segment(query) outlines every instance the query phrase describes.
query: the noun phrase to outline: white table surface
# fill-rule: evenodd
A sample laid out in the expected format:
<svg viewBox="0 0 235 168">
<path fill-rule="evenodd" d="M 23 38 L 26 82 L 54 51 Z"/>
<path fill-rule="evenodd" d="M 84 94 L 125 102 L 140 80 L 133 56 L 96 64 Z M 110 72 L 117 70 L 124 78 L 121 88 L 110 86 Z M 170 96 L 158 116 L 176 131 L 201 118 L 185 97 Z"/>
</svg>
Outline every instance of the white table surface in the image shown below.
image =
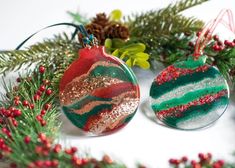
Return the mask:
<svg viewBox="0 0 235 168">
<path fill-rule="evenodd" d="M 187 155 L 192 158 L 196 158 L 198 152 L 210 152 L 214 154 L 216 158 L 221 158 L 233 161 L 235 159 L 230 155 L 235 149 L 235 109 L 235 97 L 233 92 L 232 97 L 228 110 L 216 124 L 207 129 L 196 131 L 179 131 L 161 126 L 153 122 L 143 114 L 141 106 L 132 120 L 127 127 L 116 133 L 108 136 L 98 137 L 87 137 L 81 136 L 77 128 L 72 125 L 66 118 L 62 118 L 64 124 L 62 130 L 61 142 L 66 145 L 70 144 L 78 146 L 82 150 L 90 152 L 93 156 L 101 157 L 103 153 L 108 153 L 115 158 L 125 163 L 130 167 L 134 167 L 135 162 L 140 162 L 154 168 L 159 167 L 167 167 L 169 158 L 174 157 L 180 157 L 183 155 Z M 68 21 L 72 21 L 66 13 L 67 10 L 74 11 L 79 10 L 89 16 L 93 16 L 96 12 L 106 12 L 108 13 L 114 9 L 121 9 L 125 14 L 129 14 L 166 6 L 173 1 L 167 0 L 146 0 L 142 1 L 126 0 L 110 0 L 88 1 L 82 0 L 78 1 L 74 0 L 42 0 L 38 1 L 32 0 L 0 0 L 0 50 L 7 49 L 12 49 L 30 34 L 41 28 L 54 23 Z M 194 16 L 207 21 L 215 17 L 222 8 L 231 8 L 235 12 L 234 0 L 213 0 L 209 2 L 191 9 L 184 13 L 186 16 Z M 147 99 L 150 85 L 157 72 L 146 71 L 135 69 L 136 74 L 140 84 L 142 104 Z M 220 33 L 225 36 L 231 35 L 223 32 L 229 32 L 225 29 L 221 28 Z M 8 76 L 10 79 L 12 76 Z"/>
</svg>

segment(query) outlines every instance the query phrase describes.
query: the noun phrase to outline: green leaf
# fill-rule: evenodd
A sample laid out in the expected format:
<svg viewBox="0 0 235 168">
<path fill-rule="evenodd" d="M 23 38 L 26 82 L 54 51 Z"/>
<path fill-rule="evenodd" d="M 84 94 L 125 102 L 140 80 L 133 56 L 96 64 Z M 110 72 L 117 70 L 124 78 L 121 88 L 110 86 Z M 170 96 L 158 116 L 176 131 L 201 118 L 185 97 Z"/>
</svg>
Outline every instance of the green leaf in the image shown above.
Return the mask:
<svg viewBox="0 0 235 168">
<path fill-rule="evenodd" d="M 149 54 L 141 52 L 138 53 L 137 54 L 136 52 L 135 57 L 139 59 L 148 60 L 149 58 Z"/>
<path fill-rule="evenodd" d="M 129 58 L 126 62 L 126 63 L 130 68 L 132 65 L 132 60 Z"/>
<path fill-rule="evenodd" d="M 141 59 L 135 59 L 133 63 L 133 65 L 136 65 L 144 69 L 149 69 L 150 67 L 150 63 L 148 61 Z"/>
<path fill-rule="evenodd" d="M 108 49 L 111 49 L 112 45 L 112 40 L 108 38 L 105 40 L 104 46 Z"/>
<path fill-rule="evenodd" d="M 120 48 L 124 46 L 126 42 L 123 40 L 118 38 L 114 38 L 113 40 L 112 38 L 112 47 L 115 48 Z"/>
<path fill-rule="evenodd" d="M 110 13 L 110 20 L 115 21 L 120 21 L 122 17 L 122 11 L 118 9 L 114 10 Z"/>
<path fill-rule="evenodd" d="M 122 60 L 127 56 L 128 52 L 129 51 L 126 51 L 122 53 L 120 57 L 121 60 L 122 58 Z"/>
<path fill-rule="evenodd" d="M 119 55 L 119 49 L 117 49 L 111 54 L 114 56 L 118 57 Z"/>
<path fill-rule="evenodd" d="M 130 44 L 121 48 L 120 51 L 121 52 L 128 51 L 134 53 L 143 52 L 145 49 L 146 48 L 144 44 L 142 43 L 133 43 L 135 44 Z"/>
</svg>

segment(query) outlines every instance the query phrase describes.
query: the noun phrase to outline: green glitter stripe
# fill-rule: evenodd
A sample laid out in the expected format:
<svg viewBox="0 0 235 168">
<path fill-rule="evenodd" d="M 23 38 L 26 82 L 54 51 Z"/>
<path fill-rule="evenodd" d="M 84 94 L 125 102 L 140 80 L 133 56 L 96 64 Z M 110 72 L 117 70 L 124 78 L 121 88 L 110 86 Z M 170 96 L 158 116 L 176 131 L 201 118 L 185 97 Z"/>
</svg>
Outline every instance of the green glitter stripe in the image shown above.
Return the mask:
<svg viewBox="0 0 235 168">
<path fill-rule="evenodd" d="M 178 87 L 186 85 L 191 83 L 200 81 L 206 78 L 214 78 L 221 74 L 219 72 L 219 71 L 214 68 L 215 67 L 211 67 L 205 72 L 196 72 L 192 74 L 188 74 L 184 76 L 179 77 L 177 80 L 172 80 L 168 82 L 166 82 L 160 85 L 158 85 L 156 81 L 152 83 L 151 89 L 150 92 L 150 96 L 155 99 L 158 98 L 164 94 L 173 90 Z"/>
<path fill-rule="evenodd" d="M 112 101 L 112 98 L 104 98 L 88 95 L 84 97 L 75 103 L 72 104 L 65 107 L 67 107 L 73 109 L 80 110 L 78 109 L 84 108 L 82 107 L 92 101 Z"/>
<path fill-rule="evenodd" d="M 103 110 L 110 110 L 112 109 L 112 105 L 108 104 L 104 104 L 97 106 L 93 108 L 90 112 L 80 115 L 75 113 L 65 106 L 62 107 L 63 110 L 66 116 L 71 120 L 73 124 L 80 128 L 83 128 L 88 120 L 89 118 L 89 117 L 97 115 L 97 114 Z"/>
<path fill-rule="evenodd" d="M 170 99 L 170 100 L 162 102 L 161 104 L 156 104 L 152 105 L 152 107 L 154 110 L 155 111 L 159 111 L 169 109 L 169 108 L 181 105 L 185 105 L 188 104 L 188 103 L 198 99 L 200 97 L 202 97 L 209 94 L 214 94 L 224 89 L 227 89 L 227 87 L 226 85 L 223 85 L 219 86 L 207 88 L 202 89 L 194 91 L 195 92 L 190 92 L 183 95 L 182 97 Z"/>
<path fill-rule="evenodd" d="M 220 106 L 225 106 L 225 109 L 229 101 L 227 96 L 223 96 L 221 97 L 215 101 L 208 104 L 206 104 L 198 106 L 193 106 L 183 113 L 183 117 L 167 117 L 163 119 L 163 122 L 173 127 L 177 127 L 178 128 L 177 124 L 180 122 L 181 122 L 192 119 L 199 116 L 209 114 L 207 113 L 211 112 Z M 203 127 L 204 127 L 212 123 L 208 123 L 205 125 L 200 126 Z"/>
<path fill-rule="evenodd" d="M 133 74 L 129 74 L 130 72 L 128 74 L 123 71 L 124 70 L 118 67 L 117 67 L 107 66 L 109 67 L 99 65 L 96 67 L 90 72 L 90 76 L 96 76 L 94 77 L 101 76 L 106 76 L 119 79 L 125 81 L 129 82 L 134 83 L 136 82 L 135 77 L 134 78 Z"/>
<path fill-rule="evenodd" d="M 196 57 L 191 56 L 185 61 L 183 61 L 175 63 L 174 65 L 176 68 L 187 69 L 195 69 L 201 66 L 205 65 L 206 59 L 208 57 L 204 56 L 200 56 L 196 61 L 195 58 Z"/>
</svg>

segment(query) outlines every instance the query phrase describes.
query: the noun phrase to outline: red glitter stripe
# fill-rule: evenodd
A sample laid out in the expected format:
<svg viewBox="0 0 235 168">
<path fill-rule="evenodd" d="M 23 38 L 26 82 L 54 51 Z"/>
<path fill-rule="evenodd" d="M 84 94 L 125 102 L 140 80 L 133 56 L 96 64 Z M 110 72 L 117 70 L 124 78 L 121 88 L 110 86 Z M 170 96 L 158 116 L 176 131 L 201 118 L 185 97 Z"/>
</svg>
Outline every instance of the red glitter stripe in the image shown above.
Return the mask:
<svg viewBox="0 0 235 168">
<path fill-rule="evenodd" d="M 227 90 L 223 90 L 213 95 L 206 95 L 185 105 L 181 105 L 164 110 L 157 112 L 157 117 L 162 118 L 173 116 L 176 117 L 181 117 L 183 112 L 189 109 L 190 107 L 194 106 L 198 106 L 206 104 L 208 104 L 223 96 L 227 94 Z"/>
<path fill-rule="evenodd" d="M 160 85 L 166 82 L 173 80 L 175 80 L 180 77 L 188 74 L 192 74 L 196 72 L 202 72 L 206 71 L 209 67 L 208 65 L 204 65 L 199 67 L 195 69 L 186 69 L 178 68 L 173 65 L 169 66 L 159 74 L 155 80 L 158 84 L 159 85 Z"/>
<path fill-rule="evenodd" d="M 104 50 L 105 50 L 103 46 L 98 46 L 100 47 L 85 48 L 79 50 L 79 55 L 80 57 L 70 65 L 68 69 L 64 72 L 64 77 L 61 79 L 60 84 L 60 90 L 64 90 L 65 87 L 67 83 L 71 82 L 74 78 L 82 75 L 87 73 L 93 64 L 101 60 L 109 61 L 118 65 L 120 65 L 120 63 L 113 57 L 107 55 Z"/>
<path fill-rule="evenodd" d="M 127 83 L 122 83 L 114 84 L 110 86 L 102 88 L 97 89 L 93 92 L 92 93 L 91 95 L 94 96 L 104 98 L 111 98 L 120 94 L 124 92 L 136 90 L 138 90 L 138 86 L 131 84 L 133 83 L 129 83 L 125 82 Z M 138 95 L 137 95 L 138 97 L 140 96 Z"/>
</svg>

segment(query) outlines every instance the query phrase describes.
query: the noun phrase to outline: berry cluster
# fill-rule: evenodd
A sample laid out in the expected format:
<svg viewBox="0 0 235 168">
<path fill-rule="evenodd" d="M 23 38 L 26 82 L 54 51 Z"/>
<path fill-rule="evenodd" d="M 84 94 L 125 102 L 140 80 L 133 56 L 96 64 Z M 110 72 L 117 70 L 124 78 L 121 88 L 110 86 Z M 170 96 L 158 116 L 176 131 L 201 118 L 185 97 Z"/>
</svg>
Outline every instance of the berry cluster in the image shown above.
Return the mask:
<svg viewBox="0 0 235 168">
<path fill-rule="evenodd" d="M 216 168 L 223 168 L 223 167 L 225 164 L 223 160 L 220 160 L 212 161 L 212 154 L 210 153 L 205 154 L 201 153 L 199 153 L 198 156 L 199 160 L 198 161 L 194 160 L 189 161 L 188 157 L 185 156 L 180 159 L 170 159 L 169 161 L 170 165 L 176 168 L 183 167 L 201 168 L 205 167 Z"/>
</svg>

